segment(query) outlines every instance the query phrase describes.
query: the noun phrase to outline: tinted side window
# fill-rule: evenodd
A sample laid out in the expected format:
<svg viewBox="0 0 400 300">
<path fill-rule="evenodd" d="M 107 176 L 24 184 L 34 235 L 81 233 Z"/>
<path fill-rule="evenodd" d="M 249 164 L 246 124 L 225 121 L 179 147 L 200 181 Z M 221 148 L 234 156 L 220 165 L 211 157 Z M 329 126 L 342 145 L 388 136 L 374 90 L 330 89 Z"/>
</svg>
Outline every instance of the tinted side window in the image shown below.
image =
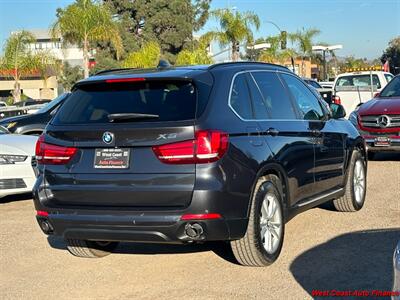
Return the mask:
<svg viewBox="0 0 400 300">
<path fill-rule="evenodd" d="M 282 83 L 278 77 L 276 73 L 270 72 L 253 72 L 251 73 L 260 89 L 265 105 L 272 119 L 296 119 L 296 114 L 294 108 L 287 92 Z"/>
<path fill-rule="evenodd" d="M 248 78 L 248 82 L 250 90 L 255 119 L 262 120 L 269 119 L 270 117 L 268 114 L 268 110 L 266 105 L 266 101 L 264 100 L 260 90 L 258 86 L 255 82 L 252 76 L 249 74 Z"/>
<path fill-rule="evenodd" d="M 282 74 L 282 77 L 285 81 L 297 105 L 305 120 L 320 120 L 324 118 L 324 113 L 320 104 L 315 95 L 306 87 L 304 83 L 295 77 L 291 75 L 286 74 Z"/>
<path fill-rule="evenodd" d="M 236 76 L 233 83 L 231 92 L 230 97 L 230 104 L 233 109 L 244 119 L 252 119 L 252 112 L 250 102 L 250 98 L 249 89 L 247 85 L 246 79 L 246 75 L 244 73 Z"/>
</svg>

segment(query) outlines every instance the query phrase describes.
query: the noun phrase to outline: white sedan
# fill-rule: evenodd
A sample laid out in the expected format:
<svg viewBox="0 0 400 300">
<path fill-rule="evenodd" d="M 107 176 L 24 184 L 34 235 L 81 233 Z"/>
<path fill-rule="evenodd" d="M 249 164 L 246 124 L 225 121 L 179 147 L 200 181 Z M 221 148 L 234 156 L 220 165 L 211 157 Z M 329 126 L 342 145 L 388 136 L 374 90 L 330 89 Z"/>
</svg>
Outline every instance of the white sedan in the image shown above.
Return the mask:
<svg viewBox="0 0 400 300">
<path fill-rule="evenodd" d="M 31 136 L 11 134 L 5 129 L 0 126 L 0 198 L 9 195 L 25 193 L 31 192 L 36 179 L 32 165 L 32 160 L 35 154 L 35 145 L 38 137 Z"/>
</svg>

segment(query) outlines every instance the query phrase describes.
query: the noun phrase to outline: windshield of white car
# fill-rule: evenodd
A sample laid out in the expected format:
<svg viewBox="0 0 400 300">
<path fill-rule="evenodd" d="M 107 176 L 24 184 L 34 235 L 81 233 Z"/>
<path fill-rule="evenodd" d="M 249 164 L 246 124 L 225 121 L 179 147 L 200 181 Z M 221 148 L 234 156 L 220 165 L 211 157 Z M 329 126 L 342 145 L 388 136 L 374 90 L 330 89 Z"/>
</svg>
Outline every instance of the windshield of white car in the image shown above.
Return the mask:
<svg viewBox="0 0 400 300">
<path fill-rule="evenodd" d="M 45 113 L 51 110 L 56 106 L 62 101 L 63 101 L 66 96 L 66 94 L 62 94 L 54 99 L 50 102 L 46 104 L 37 111 L 36 114 Z"/>
<path fill-rule="evenodd" d="M 381 92 L 380 95 L 381 98 L 400 97 L 400 77 L 398 76 L 394 78 L 393 78 Z"/>
<path fill-rule="evenodd" d="M 344 88 L 349 88 L 353 87 L 355 88 L 370 87 L 371 83 L 371 76 L 366 74 L 367 75 L 349 75 L 343 76 L 338 79 L 336 83 L 336 90 L 338 90 Z M 374 74 L 372 76 L 372 84 L 378 89 L 382 88 L 381 87 L 378 76 Z"/>
</svg>

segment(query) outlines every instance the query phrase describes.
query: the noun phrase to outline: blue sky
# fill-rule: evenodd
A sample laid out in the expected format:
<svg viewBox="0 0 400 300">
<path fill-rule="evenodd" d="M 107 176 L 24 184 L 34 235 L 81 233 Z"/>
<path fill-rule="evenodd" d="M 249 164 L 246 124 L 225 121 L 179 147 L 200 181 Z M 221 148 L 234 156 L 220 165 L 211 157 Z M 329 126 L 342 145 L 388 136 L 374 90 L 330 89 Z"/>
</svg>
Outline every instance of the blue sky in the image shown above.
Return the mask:
<svg viewBox="0 0 400 300">
<path fill-rule="evenodd" d="M 278 30 L 266 21 L 274 21 L 282 30 L 295 31 L 303 27 L 307 28 L 315 27 L 321 30 L 321 34 L 316 38 L 316 42 L 321 41 L 331 44 L 343 44 L 343 49 L 338 51 L 337 55 L 341 56 L 354 55 L 358 57 L 366 57 L 370 59 L 378 57 L 387 46 L 388 41 L 396 36 L 400 36 L 400 0 L 257 0 L 212 0 L 212 9 L 228 7 L 235 7 L 241 11 L 251 10 L 257 13 L 262 21 L 260 30 L 255 33 L 256 37 L 278 34 Z M 73 2 L 72 0 L 0 0 L 0 41 L 1 47 L 11 31 L 26 29 L 48 28 L 55 19 L 55 12 L 58 7 L 63 7 Z M 202 31 L 215 28 L 217 24 L 211 19 Z"/>
</svg>

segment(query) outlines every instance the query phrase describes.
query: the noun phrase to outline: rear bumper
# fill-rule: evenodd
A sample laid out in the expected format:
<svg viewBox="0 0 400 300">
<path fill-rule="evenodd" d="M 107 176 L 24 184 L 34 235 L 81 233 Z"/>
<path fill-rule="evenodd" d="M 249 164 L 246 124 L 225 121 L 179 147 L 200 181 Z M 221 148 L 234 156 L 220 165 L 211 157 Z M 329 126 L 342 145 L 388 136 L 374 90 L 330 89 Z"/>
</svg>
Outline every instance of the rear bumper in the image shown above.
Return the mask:
<svg viewBox="0 0 400 300">
<path fill-rule="evenodd" d="M 42 230 L 47 234 L 52 234 L 60 236 L 66 239 L 76 239 L 106 241 L 120 241 L 154 243 L 183 243 L 207 241 L 227 240 L 231 239 L 230 228 L 247 226 L 247 220 L 227 221 L 223 219 L 199 220 L 193 220 L 187 221 L 181 220 L 181 215 L 175 212 L 167 213 L 141 213 L 119 214 L 90 214 L 75 211 L 74 213 L 50 213 L 47 217 L 41 216 L 36 216 L 39 226 L 43 221 L 47 221 L 50 225 L 50 232 Z M 202 232 L 199 236 L 191 237 L 187 234 L 187 226 L 197 224 L 202 228 Z"/>
</svg>

